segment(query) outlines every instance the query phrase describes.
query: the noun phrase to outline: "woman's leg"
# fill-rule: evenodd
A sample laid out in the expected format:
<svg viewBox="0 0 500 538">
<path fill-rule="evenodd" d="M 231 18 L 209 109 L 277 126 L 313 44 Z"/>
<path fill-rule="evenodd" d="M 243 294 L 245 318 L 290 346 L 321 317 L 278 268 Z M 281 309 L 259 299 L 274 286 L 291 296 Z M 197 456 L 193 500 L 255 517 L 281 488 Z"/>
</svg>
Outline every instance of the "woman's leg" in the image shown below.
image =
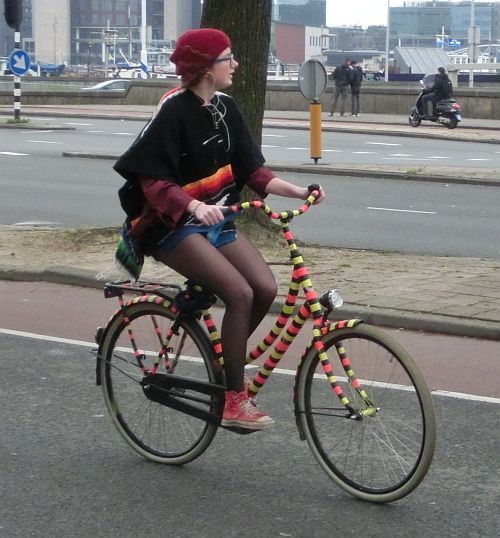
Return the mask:
<svg viewBox="0 0 500 538">
<path fill-rule="evenodd" d="M 247 341 L 250 331 L 250 320 L 252 319 L 253 297 L 252 287 L 235 266 L 200 234 L 194 234 L 187 237 L 171 251 L 157 254 L 158 259 L 187 278 L 192 280 L 211 290 L 224 302 L 226 307 L 221 329 L 221 338 L 225 362 L 224 367 L 228 389 L 233 391 L 240 392 L 244 389 L 243 380 Z"/>
<path fill-rule="evenodd" d="M 238 231 L 237 240 L 219 248 L 219 250 L 226 258 L 238 271 L 242 275 L 253 290 L 253 304 L 249 327 L 249 336 L 253 333 L 267 313 L 275 298 L 277 293 L 277 288 L 274 276 L 260 253 L 250 241 L 242 234 Z"/>
</svg>

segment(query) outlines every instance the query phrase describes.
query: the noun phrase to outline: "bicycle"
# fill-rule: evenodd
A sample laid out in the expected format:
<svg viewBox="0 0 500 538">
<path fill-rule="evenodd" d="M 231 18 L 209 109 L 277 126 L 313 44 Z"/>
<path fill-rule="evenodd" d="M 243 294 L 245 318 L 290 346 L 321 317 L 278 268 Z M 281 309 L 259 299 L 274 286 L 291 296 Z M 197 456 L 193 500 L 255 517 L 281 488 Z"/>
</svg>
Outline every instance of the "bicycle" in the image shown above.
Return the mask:
<svg viewBox="0 0 500 538">
<path fill-rule="evenodd" d="M 433 457 L 436 433 L 434 410 L 430 393 L 414 361 L 398 343 L 378 329 L 356 319 L 333 322 L 328 319 L 333 309 L 342 302 L 335 289 L 317 297 L 307 268 L 289 226 L 290 220 L 308 211 L 318 195 L 318 186 L 312 185 L 308 199 L 297 209 L 276 213 L 261 201 L 244 202 L 224 209 L 226 213 L 236 213 L 252 207 L 262 209 L 269 218 L 279 220 L 283 235 L 288 245 L 293 266 L 288 296 L 270 332 L 246 357 L 248 365 L 274 347 L 248 387 L 249 394 L 255 398 L 309 317 L 313 320 L 312 339 L 305 349 L 296 372 L 294 391 L 294 412 L 300 439 L 306 441 L 324 472 L 338 485 L 353 496 L 366 501 L 389 502 L 402 498 L 416 488 L 426 474 Z M 217 297 L 188 281 L 186 289 L 162 282 L 128 281 L 106 283 L 105 297 L 118 297 L 119 307 L 105 327 L 97 330 L 96 382 L 103 387 L 105 402 L 114 424 L 127 443 L 144 458 L 164 464 L 182 465 L 200 456 L 209 446 L 220 426 L 224 403 L 223 351 L 218 331 L 210 310 Z M 342 376 L 335 377 L 330 356 L 336 356 L 342 367 Z M 295 309 L 301 287 L 305 294 L 305 303 Z M 238 433 L 250 433 L 246 430 L 231 428 Z M 125 300 L 123 295 L 132 293 L 133 298 Z"/>
</svg>

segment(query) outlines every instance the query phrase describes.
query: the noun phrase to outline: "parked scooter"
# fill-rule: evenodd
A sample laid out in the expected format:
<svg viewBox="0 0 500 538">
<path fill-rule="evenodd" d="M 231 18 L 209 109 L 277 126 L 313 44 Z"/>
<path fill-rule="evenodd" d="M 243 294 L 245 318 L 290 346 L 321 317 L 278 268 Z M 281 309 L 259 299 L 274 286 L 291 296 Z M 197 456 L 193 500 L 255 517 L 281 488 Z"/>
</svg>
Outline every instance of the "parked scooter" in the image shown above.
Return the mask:
<svg viewBox="0 0 500 538">
<path fill-rule="evenodd" d="M 422 116 L 419 112 L 422 107 L 422 102 L 423 90 L 433 84 L 433 75 L 427 75 L 421 82 L 421 91 L 414 106 L 411 110 L 409 116 L 409 124 L 413 127 L 418 127 L 422 120 L 440 123 L 450 129 L 456 128 L 461 119 L 461 107 L 454 98 L 447 98 L 440 100 L 435 104 L 433 113 L 429 116 L 424 113 Z"/>
</svg>

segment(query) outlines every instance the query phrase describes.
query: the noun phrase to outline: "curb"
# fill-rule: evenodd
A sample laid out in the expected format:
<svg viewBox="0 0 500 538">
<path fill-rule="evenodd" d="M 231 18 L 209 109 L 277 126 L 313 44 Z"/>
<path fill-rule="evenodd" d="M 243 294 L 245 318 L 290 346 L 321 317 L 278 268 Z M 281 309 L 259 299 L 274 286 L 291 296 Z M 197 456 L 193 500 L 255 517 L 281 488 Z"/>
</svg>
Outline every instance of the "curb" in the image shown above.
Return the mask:
<svg viewBox="0 0 500 538">
<path fill-rule="evenodd" d="M 359 318 L 368 323 L 379 326 L 417 331 L 422 331 L 442 334 L 491 340 L 500 340 L 500 324 L 490 321 L 403 310 L 362 305 L 355 303 L 346 303 L 342 308 L 332 313 L 329 319 L 336 320 L 355 318 Z M 60 266 L 53 266 L 42 270 L 31 270 L 0 268 L 0 280 L 15 281 L 39 281 L 60 284 L 102 289 L 103 281 L 96 280 L 94 271 Z M 283 304 L 284 298 L 275 300 L 269 312 L 275 314 L 279 313 Z M 217 306 L 222 306 L 219 301 Z"/>
<path fill-rule="evenodd" d="M 489 139 L 477 140 L 471 135 L 467 138 L 453 135 L 447 130 L 441 134 L 399 131 L 388 128 L 384 128 L 380 130 L 360 127 L 344 127 L 340 126 L 334 127 L 323 124 L 325 120 L 322 120 L 322 130 L 325 132 L 368 133 L 374 135 L 407 137 L 442 140 L 495 144 L 500 144 L 500 140 L 491 138 Z M 101 112 L 45 111 L 40 111 L 34 112 L 28 111 L 31 116 L 39 117 L 64 116 L 77 118 L 116 119 L 128 121 L 148 121 L 151 117 L 152 113 L 134 115 L 120 112 L 121 111 Z M 309 130 L 309 126 L 306 124 L 308 120 L 287 118 L 280 119 L 276 118 L 263 118 L 263 127 L 272 128 L 303 130 Z M 371 125 L 376 125 L 389 126 L 394 124 L 389 124 L 374 122 L 365 122 Z M 286 125 L 286 123 L 292 121 L 301 122 L 305 125 Z M 480 129 L 468 125 L 465 129 Z M 7 113 L 0 109 L 0 115 L 7 115 Z M 485 130 L 497 131 L 495 128 L 485 128 Z"/>
<path fill-rule="evenodd" d="M 62 130 L 66 131 L 75 130 L 75 127 L 55 125 L 47 125 L 49 124 L 41 125 L 31 125 L 11 124 L 0 122 L 0 129 L 28 130 L 40 131 L 45 129 L 50 130 Z"/>
<path fill-rule="evenodd" d="M 422 175 L 405 172 L 376 170 L 367 170 L 364 168 L 356 168 L 357 165 L 353 165 L 348 168 L 333 167 L 327 164 L 315 164 L 306 163 L 299 165 L 275 162 L 268 162 L 267 164 L 272 170 L 282 172 L 305 173 L 320 175 L 378 178 L 430 182 L 441 183 L 465 184 L 476 185 L 500 186 L 500 180 L 478 177 L 472 178 L 465 177 L 461 178 L 453 175 L 440 175 L 433 172 L 429 172 L 430 175 Z M 121 156 L 117 154 L 78 152 L 69 151 L 61 153 L 63 157 L 74 158 L 84 158 L 110 160 L 115 161 Z"/>
<path fill-rule="evenodd" d="M 365 120 L 361 114 L 362 119 L 354 120 L 335 120 L 330 118 L 322 119 L 322 122 L 327 121 L 335 123 L 342 122 L 345 126 L 350 124 L 355 125 L 358 123 L 365 125 L 378 125 L 401 126 L 407 127 L 409 123 L 386 122 L 382 122 L 366 119 Z M 492 131 L 496 132 L 500 128 L 486 125 L 481 127 L 465 124 L 467 123 L 460 123 L 460 131 L 473 129 L 477 130 Z M 264 115 L 264 121 L 308 121 L 310 120 L 299 117 L 287 117 L 287 118 L 276 116 Z M 437 128 L 444 127 L 437 124 L 433 126 Z M 424 127 L 432 127 L 432 124 L 428 125 L 424 125 Z M 274 112 L 276 111 L 269 111 L 269 114 Z M 446 133 L 450 131 L 442 131 Z"/>
</svg>

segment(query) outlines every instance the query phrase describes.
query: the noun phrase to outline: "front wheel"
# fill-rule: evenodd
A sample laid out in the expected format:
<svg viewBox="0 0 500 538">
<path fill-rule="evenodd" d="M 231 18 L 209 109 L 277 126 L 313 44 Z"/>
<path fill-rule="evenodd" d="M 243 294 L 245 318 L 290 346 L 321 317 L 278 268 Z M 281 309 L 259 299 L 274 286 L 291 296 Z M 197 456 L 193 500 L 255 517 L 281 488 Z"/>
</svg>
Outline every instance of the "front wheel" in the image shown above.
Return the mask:
<svg viewBox="0 0 500 538">
<path fill-rule="evenodd" d="M 172 333 L 171 329 L 177 317 L 167 306 L 161 304 L 139 303 L 127 306 L 127 321 L 121 313 L 112 320 L 103 337 L 100 366 L 102 383 L 105 401 L 113 422 L 120 434 L 135 451 L 145 458 L 160 463 L 177 465 L 187 463 L 202 454 L 212 441 L 217 430 L 217 424 L 209 423 L 167 406 L 148 396 L 143 384 L 145 374 L 151 370 L 156 358 L 162 356 L 157 374 L 159 379 L 167 379 L 168 374 L 186 377 L 202 382 L 221 383 L 211 344 L 199 323 L 193 318 L 184 318 Z M 181 402 L 195 402 L 199 409 L 218 415 L 222 414 L 223 396 L 201 394 L 187 387 L 174 389 L 174 397 Z M 168 346 L 161 346 L 170 330 L 171 336 Z M 165 355 L 161 351 L 163 347 L 168 348 Z"/>
<path fill-rule="evenodd" d="M 449 129 L 455 129 L 457 127 L 458 123 L 458 121 L 457 120 L 452 118 L 451 120 L 450 118 L 450 123 L 447 123 L 446 126 Z"/>
<path fill-rule="evenodd" d="M 418 127 L 421 123 L 421 119 L 419 115 L 416 111 L 412 111 L 409 116 L 409 122 L 410 126 L 414 127 Z"/>
<path fill-rule="evenodd" d="M 395 341 L 375 328 L 362 324 L 353 328 L 333 331 L 324 336 L 323 342 L 338 382 L 356 413 L 354 417 L 343 406 L 326 377 L 316 349 L 312 348 L 304 359 L 297 389 L 297 401 L 300 424 L 313 454 L 326 474 L 348 493 L 365 501 L 390 502 L 401 498 L 410 493 L 423 479 L 431 463 L 434 451 L 436 430 L 432 399 L 424 380 L 413 360 Z M 361 395 L 355 387 L 359 382 L 365 394 Z M 341 367 L 342 360 L 347 372 Z"/>
</svg>

